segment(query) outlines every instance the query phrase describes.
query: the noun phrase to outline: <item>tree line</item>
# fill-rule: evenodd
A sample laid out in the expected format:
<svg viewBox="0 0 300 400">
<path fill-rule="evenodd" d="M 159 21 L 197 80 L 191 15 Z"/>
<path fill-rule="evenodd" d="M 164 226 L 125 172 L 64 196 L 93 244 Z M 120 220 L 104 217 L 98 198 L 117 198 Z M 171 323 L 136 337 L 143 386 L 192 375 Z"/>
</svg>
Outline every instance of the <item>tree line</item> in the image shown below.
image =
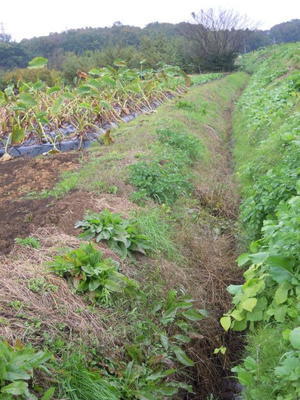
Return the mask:
<svg viewBox="0 0 300 400">
<path fill-rule="evenodd" d="M 193 14 L 193 23 L 184 22 L 177 24 L 153 22 L 144 28 L 124 25 L 120 22 L 116 22 L 112 27 L 96 28 L 73 29 L 60 33 L 52 33 L 47 36 L 25 39 L 18 43 L 12 41 L 9 35 L 4 34 L 0 35 L 0 70 L 5 71 L 17 68 L 25 68 L 29 60 L 38 56 L 43 56 L 49 60 L 49 68 L 61 71 L 66 81 L 72 81 L 78 70 L 86 71 L 95 66 L 100 66 L 112 65 L 117 58 L 126 61 L 129 67 L 140 68 L 141 66 L 155 68 L 164 63 L 181 66 L 188 73 L 207 71 L 228 71 L 233 69 L 235 56 L 240 53 L 248 52 L 271 44 L 295 41 L 300 41 L 300 20 L 298 19 L 276 25 L 267 31 L 247 28 L 243 20 L 239 15 L 227 10 L 217 13 L 212 9 Z"/>
</svg>

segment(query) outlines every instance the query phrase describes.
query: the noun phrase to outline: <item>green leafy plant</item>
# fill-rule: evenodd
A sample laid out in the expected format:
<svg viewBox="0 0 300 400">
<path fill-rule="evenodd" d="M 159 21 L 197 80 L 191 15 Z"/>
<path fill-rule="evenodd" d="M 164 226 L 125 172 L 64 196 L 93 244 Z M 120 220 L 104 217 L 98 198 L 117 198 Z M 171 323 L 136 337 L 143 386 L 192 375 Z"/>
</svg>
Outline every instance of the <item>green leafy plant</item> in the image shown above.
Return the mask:
<svg viewBox="0 0 300 400">
<path fill-rule="evenodd" d="M 78 221 L 75 225 L 76 228 L 80 228 L 84 231 L 80 236 L 85 239 L 89 240 L 95 238 L 96 242 L 104 241 L 114 250 L 124 258 L 130 253 L 137 252 L 145 254 L 148 249 L 147 237 L 141 233 L 134 220 L 131 221 L 123 219 L 119 214 L 113 213 L 108 210 L 105 210 L 100 213 L 87 215 L 82 221 Z"/>
<path fill-rule="evenodd" d="M 76 249 L 71 251 L 63 255 L 55 257 L 54 261 L 50 264 L 52 269 L 58 274 L 66 278 L 78 293 L 87 294 L 90 300 L 102 303 L 108 305 L 112 304 L 112 297 L 114 293 L 126 292 L 131 293 L 135 292 L 138 287 L 137 282 L 118 272 L 119 264 L 115 261 L 109 258 L 104 258 L 102 253 L 94 248 L 91 244 L 85 244 Z"/>
<path fill-rule="evenodd" d="M 28 247 L 32 247 L 33 248 L 38 249 L 41 247 L 41 243 L 40 242 L 37 238 L 33 237 L 27 237 L 25 238 L 15 238 L 15 242 L 20 245 Z"/>
<path fill-rule="evenodd" d="M 29 386 L 29 383 L 33 377 L 35 369 L 41 369 L 47 372 L 46 363 L 50 358 L 50 354 L 45 352 L 39 351 L 37 352 L 31 348 L 18 344 L 14 348 L 5 342 L 0 342 L 0 400 L 13 400 L 17 399 L 32 400 L 37 400 L 37 396 L 32 391 Z M 51 399 L 55 389 L 49 388 L 41 398 L 41 400 L 47 400 Z"/>
<path fill-rule="evenodd" d="M 165 161 L 160 161 L 146 162 L 142 161 L 130 166 L 130 175 L 129 179 L 130 183 L 139 188 L 140 198 L 149 197 L 159 203 L 165 203 L 170 204 L 176 200 L 179 197 L 183 195 L 188 194 L 192 191 L 192 185 L 189 180 L 190 176 L 185 173 L 173 162 L 167 160 Z"/>
<path fill-rule="evenodd" d="M 62 398 L 67 398 L 71 400 L 93 400 L 97 399 L 106 400 L 121 400 L 120 391 L 117 382 L 113 380 L 113 378 L 110 379 L 106 376 L 101 376 L 98 370 L 87 367 L 83 357 L 79 354 L 73 353 L 59 368 L 58 378 L 59 384 L 59 388 Z"/>
<path fill-rule="evenodd" d="M 178 109 L 181 109 L 191 111 L 196 111 L 196 107 L 194 103 L 185 100 L 181 100 L 177 102 L 175 104 Z"/>
<path fill-rule="evenodd" d="M 194 161 L 200 159 L 203 153 L 203 147 L 199 139 L 192 135 L 191 134 L 174 132 L 168 129 L 158 129 L 157 132 L 160 142 L 171 146 L 182 151 L 189 157 Z"/>
<path fill-rule="evenodd" d="M 283 203 L 278 207 L 277 220 L 266 220 L 264 226 L 262 239 L 258 243 L 254 242 L 251 247 L 255 252 L 241 255 L 239 259 L 239 265 L 252 264 L 244 274 L 246 280 L 243 285 L 231 285 L 228 289 L 233 296 L 234 309 L 221 319 L 221 323 L 226 331 L 231 327 L 237 330 L 245 330 L 249 322 L 252 327 L 259 321 L 268 322 L 272 320 L 283 322 L 287 319 L 296 319 L 299 314 L 299 298 L 300 276 L 298 265 L 300 260 L 299 256 L 300 252 L 299 238 L 300 226 L 299 218 L 300 206 L 300 196 L 294 196 L 287 203 Z"/>
<path fill-rule="evenodd" d="M 39 278 L 33 278 L 29 279 L 27 285 L 30 290 L 35 293 L 55 292 L 58 290 L 58 287 L 46 281 L 45 278 L 41 277 Z"/>
</svg>

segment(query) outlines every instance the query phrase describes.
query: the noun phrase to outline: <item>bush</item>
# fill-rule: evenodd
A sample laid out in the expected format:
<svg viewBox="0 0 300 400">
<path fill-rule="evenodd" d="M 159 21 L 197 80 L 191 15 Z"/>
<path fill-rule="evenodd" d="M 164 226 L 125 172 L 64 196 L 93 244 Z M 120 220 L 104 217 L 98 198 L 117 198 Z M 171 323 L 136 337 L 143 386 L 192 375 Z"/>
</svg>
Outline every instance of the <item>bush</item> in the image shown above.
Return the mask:
<svg viewBox="0 0 300 400">
<path fill-rule="evenodd" d="M 14 84 L 14 86 L 18 87 L 20 82 L 25 82 L 25 83 L 41 81 L 47 83 L 45 84 L 49 87 L 55 86 L 61 80 L 62 76 L 60 72 L 56 70 L 51 70 L 46 68 L 36 69 L 31 69 L 26 68 L 22 69 L 17 69 L 8 72 L 4 74 L 1 80 L 2 82 L 2 87 L 4 88 L 10 84 Z"/>
</svg>

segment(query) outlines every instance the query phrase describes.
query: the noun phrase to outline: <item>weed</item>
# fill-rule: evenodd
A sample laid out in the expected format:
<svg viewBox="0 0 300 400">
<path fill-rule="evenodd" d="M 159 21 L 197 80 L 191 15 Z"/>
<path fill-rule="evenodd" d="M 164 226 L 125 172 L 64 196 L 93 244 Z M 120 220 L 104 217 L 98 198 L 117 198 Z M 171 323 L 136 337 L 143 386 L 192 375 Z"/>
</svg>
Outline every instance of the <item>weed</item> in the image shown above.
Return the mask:
<svg viewBox="0 0 300 400">
<path fill-rule="evenodd" d="M 40 242 L 37 238 L 31 237 L 27 237 L 25 238 L 15 238 L 15 242 L 20 245 L 27 247 L 32 247 L 30 248 L 38 249 L 41 247 L 41 243 Z"/>
<path fill-rule="evenodd" d="M 152 253 L 156 255 L 164 255 L 168 258 L 172 260 L 180 258 L 178 249 L 172 239 L 172 225 L 170 219 L 166 213 L 160 208 L 155 207 L 147 210 L 148 211 L 142 211 L 135 214 L 136 223 L 139 228 L 148 239 L 148 243 Z"/>
<path fill-rule="evenodd" d="M 154 161 L 152 162 L 139 162 L 131 166 L 130 167 L 130 175 L 129 179 L 131 183 L 139 189 L 137 196 L 140 200 L 146 196 L 151 198 L 158 203 L 164 203 L 171 204 L 179 197 L 191 193 L 192 189 L 192 185 L 189 180 L 189 176 L 184 174 L 174 163 L 167 161 L 165 163 Z"/>
<path fill-rule="evenodd" d="M 136 225 L 135 221 L 128 221 L 124 219 L 118 214 L 112 213 L 108 210 L 105 210 L 100 213 L 87 215 L 84 220 L 76 222 L 75 228 L 82 228 L 84 232 L 80 236 L 88 240 L 95 238 L 96 242 L 104 241 L 124 258 L 128 255 L 129 252 L 138 252 L 144 254 L 149 247 L 148 245 L 146 236 L 141 233 Z"/>
<path fill-rule="evenodd" d="M 30 290 L 35 293 L 42 293 L 40 294 L 47 292 L 56 292 L 58 289 L 58 287 L 48 282 L 43 278 L 42 277 L 40 278 L 32 278 L 28 281 L 27 285 Z"/>
<path fill-rule="evenodd" d="M 196 107 L 195 104 L 189 101 L 183 100 L 179 100 L 181 101 L 176 102 L 176 104 L 175 104 L 178 109 L 180 109 L 192 111 L 196 111 Z"/>
<path fill-rule="evenodd" d="M 19 342 L 13 347 L 4 342 L 0 342 L 0 387 L 1 391 L 0 396 L 0 400 L 12 400 L 16 398 L 27 400 L 27 399 L 38 400 L 29 387 L 28 381 L 32 379 L 35 369 L 42 369 L 47 372 L 45 364 L 50 358 L 50 354 L 41 351 L 36 352 L 29 347 L 25 347 Z M 54 393 L 54 388 L 49 388 L 40 400 L 47 400 L 51 399 Z"/>
<path fill-rule="evenodd" d="M 158 129 L 157 132 L 160 142 L 167 144 L 177 149 L 179 149 L 183 152 L 194 161 L 200 159 L 203 153 L 203 147 L 199 139 L 195 137 L 195 136 L 191 134 L 181 133 L 174 132 L 168 129 Z"/>
<path fill-rule="evenodd" d="M 58 274 L 66 278 L 78 293 L 87 294 L 90 300 L 98 302 L 107 305 L 112 305 L 112 294 L 124 292 L 131 293 L 135 291 L 138 287 L 137 283 L 118 272 L 119 264 L 115 261 L 109 258 L 104 258 L 102 253 L 94 248 L 90 243 L 61 256 L 56 256 L 53 262 L 50 264 L 52 269 Z"/>
</svg>

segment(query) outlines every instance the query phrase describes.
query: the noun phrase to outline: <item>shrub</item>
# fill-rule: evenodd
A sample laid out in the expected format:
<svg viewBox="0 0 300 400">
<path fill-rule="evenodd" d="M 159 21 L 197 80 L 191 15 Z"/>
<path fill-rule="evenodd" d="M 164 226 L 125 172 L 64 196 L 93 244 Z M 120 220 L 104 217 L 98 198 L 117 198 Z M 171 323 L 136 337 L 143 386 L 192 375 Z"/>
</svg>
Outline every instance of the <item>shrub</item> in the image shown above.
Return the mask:
<svg viewBox="0 0 300 400">
<path fill-rule="evenodd" d="M 54 261 L 50 264 L 53 270 L 58 274 L 66 278 L 78 293 L 88 294 L 90 300 L 99 302 L 107 305 L 112 303 L 112 293 L 125 291 L 129 293 L 137 288 L 137 283 L 118 272 L 119 264 L 115 261 L 109 258 L 103 258 L 103 254 L 94 248 L 91 244 L 87 244 L 64 255 L 55 257 Z"/>
</svg>

